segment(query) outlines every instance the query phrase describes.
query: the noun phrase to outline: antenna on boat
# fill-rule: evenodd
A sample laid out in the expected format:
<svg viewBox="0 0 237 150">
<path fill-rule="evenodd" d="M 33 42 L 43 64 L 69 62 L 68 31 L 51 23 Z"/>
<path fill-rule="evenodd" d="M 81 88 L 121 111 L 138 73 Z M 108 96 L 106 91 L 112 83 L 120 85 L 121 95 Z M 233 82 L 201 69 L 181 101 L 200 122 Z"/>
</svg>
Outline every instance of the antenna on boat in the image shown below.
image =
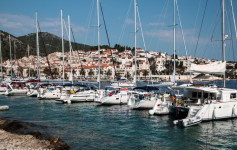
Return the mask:
<svg viewBox="0 0 237 150">
<path fill-rule="evenodd" d="M 222 1 L 222 48 L 223 58 L 223 62 L 225 62 L 225 18 L 224 13 L 225 9 L 224 11 L 224 5 L 225 1 L 223 0 Z M 224 71 L 223 78 L 223 86 L 225 89 L 226 85 L 226 80 L 225 82 L 226 78 L 225 72 Z"/>
<path fill-rule="evenodd" d="M 99 0 L 97 0 L 97 22 L 98 36 L 98 77 L 97 78 L 98 86 L 99 90 L 101 85 L 100 84 L 100 30 L 98 29 L 100 29 L 99 14 Z"/>
<path fill-rule="evenodd" d="M 63 75 L 62 73 L 63 81 L 63 86 L 64 84 L 64 77 L 65 79 L 64 73 L 65 75 L 64 69 L 65 71 L 64 64 L 64 41 L 63 37 L 64 39 L 63 26 L 63 13 L 61 8 L 61 25 L 62 39 L 62 48 L 63 62 Z"/>
</svg>

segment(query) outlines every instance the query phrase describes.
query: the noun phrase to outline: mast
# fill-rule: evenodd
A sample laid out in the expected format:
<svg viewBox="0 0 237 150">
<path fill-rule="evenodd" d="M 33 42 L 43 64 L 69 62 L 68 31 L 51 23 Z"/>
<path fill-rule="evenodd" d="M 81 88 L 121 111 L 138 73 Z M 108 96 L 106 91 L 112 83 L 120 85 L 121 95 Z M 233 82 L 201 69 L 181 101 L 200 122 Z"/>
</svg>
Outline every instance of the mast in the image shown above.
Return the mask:
<svg viewBox="0 0 237 150">
<path fill-rule="evenodd" d="M 99 14 L 99 0 L 97 0 L 97 23 L 98 37 L 98 77 L 97 78 L 98 86 L 99 90 L 101 85 L 100 84 L 100 30 L 98 29 L 100 29 Z"/>
<path fill-rule="evenodd" d="M 136 23 L 136 0 L 134 0 L 134 21 L 135 23 L 134 27 L 135 31 L 134 38 L 135 40 L 134 41 L 135 55 L 135 68 L 134 81 L 136 87 L 136 82 L 137 74 L 136 70 L 137 70 L 136 54 L 137 54 L 136 51 L 136 34 L 137 30 Z"/>
<path fill-rule="evenodd" d="M 14 48 L 13 46 L 14 52 L 14 68 L 15 76 L 17 73 L 17 77 L 19 77 L 19 70 L 17 70 L 16 61 L 16 50 L 15 39 L 13 44 Z M 18 65 L 18 67 L 19 67 L 19 66 Z"/>
<path fill-rule="evenodd" d="M 29 43 L 27 46 L 28 56 L 28 57 L 30 61 L 29 52 Z M 30 74 L 31 62 L 29 64 L 29 73 L 28 77 L 30 78 Z"/>
<path fill-rule="evenodd" d="M 70 21 L 70 17 L 68 14 L 68 20 L 69 34 L 69 41 L 70 55 L 70 66 L 71 70 L 70 68 L 71 72 L 70 76 L 72 79 L 72 85 L 73 83 L 72 67 L 72 53 L 71 40 L 71 28 Z"/>
<path fill-rule="evenodd" d="M 63 80 L 63 84 L 64 86 L 64 81 L 65 75 L 64 77 L 65 72 L 64 71 L 65 71 L 64 64 L 64 41 L 63 37 L 64 39 L 63 26 L 63 17 L 62 8 L 61 11 L 61 25 L 62 39 L 62 49 L 63 61 L 63 76 L 62 74 Z"/>
<path fill-rule="evenodd" d="M 174 48 L 173 46 L 174 56 L 173 55 L 174 59 L 174 63 L 173 74 L 172 78 L 174 79 L 172 79 L 173 81 L 171 82 L 175 83 L 175 79 L 176 65 L 176 59 L 175 46 L 176 46 L 175 43 L 175 37 L 176 39 L 175 34 L 175 25 L 176 27 L 175 20 L 175 0 L 174 0 L 173 9 L 173 39 L 174 45 L 173 43 Z"/>
<path fill-rule="evenodd" d="M 1 41 L 1 34 L 0 37 L 0 50 L 1 64 L 1 76 L 3 80 L 3 73 L 2 60 L 2 51 L 1 46 L 2 48 Z"/>
<path fill-rule="evenodd" d="M 39 43 L 38 28 L 37 13 L 38 12 L 35 13 L 36 17 L 36 42 L 37 56 L 37 77 L 40 81 L 40 70 L 39 55 Z"/>
<path fill-rule="evenodd" d="M 11 71 L 11 77 L 12 75 L 12 62 L 11 49 L 11 39 L 9 34 L 9 41 L 10 53 L 10 59 Z"/>
<path fill-rule="evenodd" d="M 226 1 L 222 0 L 222 48 L 223 58 L 223 62 L 225 62 L 225 23 L 224 10 L 225 12 L 224 7 L 224 2 Z M 223 87 L 227 86 L 226 85 L 226 80 L 225 82 L 226 78 L 225 72 L 224 71 L 223 78 Z"/>
</svg>

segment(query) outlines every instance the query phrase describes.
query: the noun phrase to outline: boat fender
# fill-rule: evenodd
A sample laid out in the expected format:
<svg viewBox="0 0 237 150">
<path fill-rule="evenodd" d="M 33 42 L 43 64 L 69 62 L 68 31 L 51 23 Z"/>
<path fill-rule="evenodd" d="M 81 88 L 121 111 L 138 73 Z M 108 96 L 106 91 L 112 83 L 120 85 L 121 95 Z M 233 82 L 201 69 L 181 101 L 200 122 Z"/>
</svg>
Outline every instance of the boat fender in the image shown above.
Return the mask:
<svg viewBox="0 0 237 150">
<path fill-rule="evenodd" d="M 216 108 L 214 108 L 212 118 L 215 119 L 216 117 Z"/>
<path fill-rule="evenodd" d="M 233 117 L 237 116 L 237 108 L 235 104 L 233 108 L 232 107 Z"/>
<path fill-rule="evenodd" d="M 174 102 L 174 96 L 172 96 L 171 95 L 170 100 Z"/>
<path fill-rule="evenodd" d="M 70 93 L 73 94 L 74 94 L 74 90 L 70 90 Z"/>
</svg>

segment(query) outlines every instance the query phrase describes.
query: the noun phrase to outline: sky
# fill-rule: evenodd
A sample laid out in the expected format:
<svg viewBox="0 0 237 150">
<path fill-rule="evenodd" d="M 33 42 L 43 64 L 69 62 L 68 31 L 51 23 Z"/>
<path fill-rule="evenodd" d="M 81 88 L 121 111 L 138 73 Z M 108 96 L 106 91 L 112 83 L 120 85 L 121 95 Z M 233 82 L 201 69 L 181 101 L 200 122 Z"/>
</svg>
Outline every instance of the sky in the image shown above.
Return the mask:
<svg viewBox="0 0 237 150">
<path fill-rule="evenodd" d="M 92 46 L 97 45 L 97 19 L 96 0 L 42 0 L 38 1 L 34 0 L 2 0 L 0 7 L 0 30 L 6 31 L 15 36 L 22 36 L 27 34 L 36 32 L 35 25 L 35 12 L 37 11 L 39 24 L 42 32 L 48 32 L 61 37 L 61 33 L 60 10 L 63 9 L 63 17 L 65 22 L 64 29 L 64 38 L 68 39 L 67 33 L 68 27 L 68 16 L 69 14 L 72 29 L 76 42 L 90 45 Z M 190 55 L 196 57 L 222 60 L 221 29 L 221 0 L 177 0 L 176 10 L 175 14 L 176 18 L 175 25 L 176 23 L 176 53 L 179 55 Z M 139 18 L 137 14 L 137 46 L 150 51 L 166 52 L 170 55 L 173 54 L 173 49 L 174 45 L 173 38 L 173 0 L 137 0 Z M 126 45 L 134 48 L 134 0 L 100 0 L 102 7 L 107 29 L 110 42 L 112 47 L 116 44 Z M 225 10 L 226 27 L 225 31 L 228 36 L 226 42 L 226 60 L 236 61 L 237 57 L 237 40 L 235 36 L 235 30 L 233 20 L 232 9 L 230 4 L 230 0 L 225 0 Z M 100 45 L 108 45 L 105 27 L 100 10 Z M 233 0 L 233 12 L 237 18 L 237 0 Z M 142 34 L 144 34 L 144 43 Z"/>
</svg>

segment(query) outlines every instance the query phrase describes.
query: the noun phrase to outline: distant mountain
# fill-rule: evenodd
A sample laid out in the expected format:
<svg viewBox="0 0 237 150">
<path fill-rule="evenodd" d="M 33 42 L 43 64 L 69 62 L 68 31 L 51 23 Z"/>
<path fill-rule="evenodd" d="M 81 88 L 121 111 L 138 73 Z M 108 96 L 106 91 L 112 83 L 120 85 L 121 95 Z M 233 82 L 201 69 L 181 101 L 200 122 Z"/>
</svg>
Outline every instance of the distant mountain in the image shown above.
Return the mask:
<svg viewBox="0 0 237 150">
<path fill-rule="evenodd" d="M 16 37 L 10 34 L 11 40 L 12 58 L 13 60 L 15 57 L 14 46 L 16 53 L 16 57 L 17 59 L 28 55 L 27 48 L 27 44 L 29 44 L 30 48 L 30 55 L 36 55 L 36 36 L 35 32 L 24 36 Z M 61 38 L 57 36 L 50 33 L 44 32 L 40 32 L 39 35 L 39 39 L 40 55 L 45 57 L 46 53 L 49 54 L 55 52 L 60 52 L 62 51 L 61 46 L 62 48 Z M 10 58 L 9 36 L 9 33 L 0 30 L 0 34 L 2 39 L 2 52 L 3 60 L 6 60 Z M 82 44 L 80 44 L 72 42 L 73 51 L 74 50 L 84 50 L 86 51 L 90 49 L 90 46 Z M 64 40 L 64 42 L 65 52 L 69 51 L 69 44 L 67 40 Z M 14 40 L 15 42 L 15 47 L 14 44 Z M 44 48 L 44 44 L 45 46 L 45 51 Z"/>
<path fill-rule="evenodd" d="M 39 35 L 39 40 L 40 54 L 41 56 L 45 56 L 44 44 L 46 49 L 47 54 L 49 54 L 55 52 L 61 52 L 62 50 L 62 42 L 61 38 L 57 36 L 50 33 L 44 32 L 40 32 Z M 36 49 L 36 37 L 36 33 L 32 33 L 27 35 L 18 37 L 18 39 L 19 39 L 25 43 L 29 43 L 30 46 L 34 49 Z M 82 44 L 80 44 L 72 42 L 73 51 L 74 50 L 84 50 L 86 51 L 90 49 L 90 46 Z M 64 40 L 64 51 L 67 52 L 69 51 L 69 42 L 66 40 Z M 36 50 L 32 53 L 35 54 L 36 52 Z"/>
<path fill-rule="evenodd" d="M 10 58 L 10 54 L 9 41 L 9 35 L 10 35 L 11 41 L 11 45 L 12 59 L 14 59 L 14 48 L 16 52 L 16 58 L 19 58 L 24 56 L 28 53 L 26 53 L 26 49 L 27 45 L 16 37 L 8 33 L 0 30 L 0 32 L 2 43 L 2 53 L 3 61 L 4 61 Z M 14 44 L 14 40 L 15 42 L 15 47 Z"/>
</svg>

